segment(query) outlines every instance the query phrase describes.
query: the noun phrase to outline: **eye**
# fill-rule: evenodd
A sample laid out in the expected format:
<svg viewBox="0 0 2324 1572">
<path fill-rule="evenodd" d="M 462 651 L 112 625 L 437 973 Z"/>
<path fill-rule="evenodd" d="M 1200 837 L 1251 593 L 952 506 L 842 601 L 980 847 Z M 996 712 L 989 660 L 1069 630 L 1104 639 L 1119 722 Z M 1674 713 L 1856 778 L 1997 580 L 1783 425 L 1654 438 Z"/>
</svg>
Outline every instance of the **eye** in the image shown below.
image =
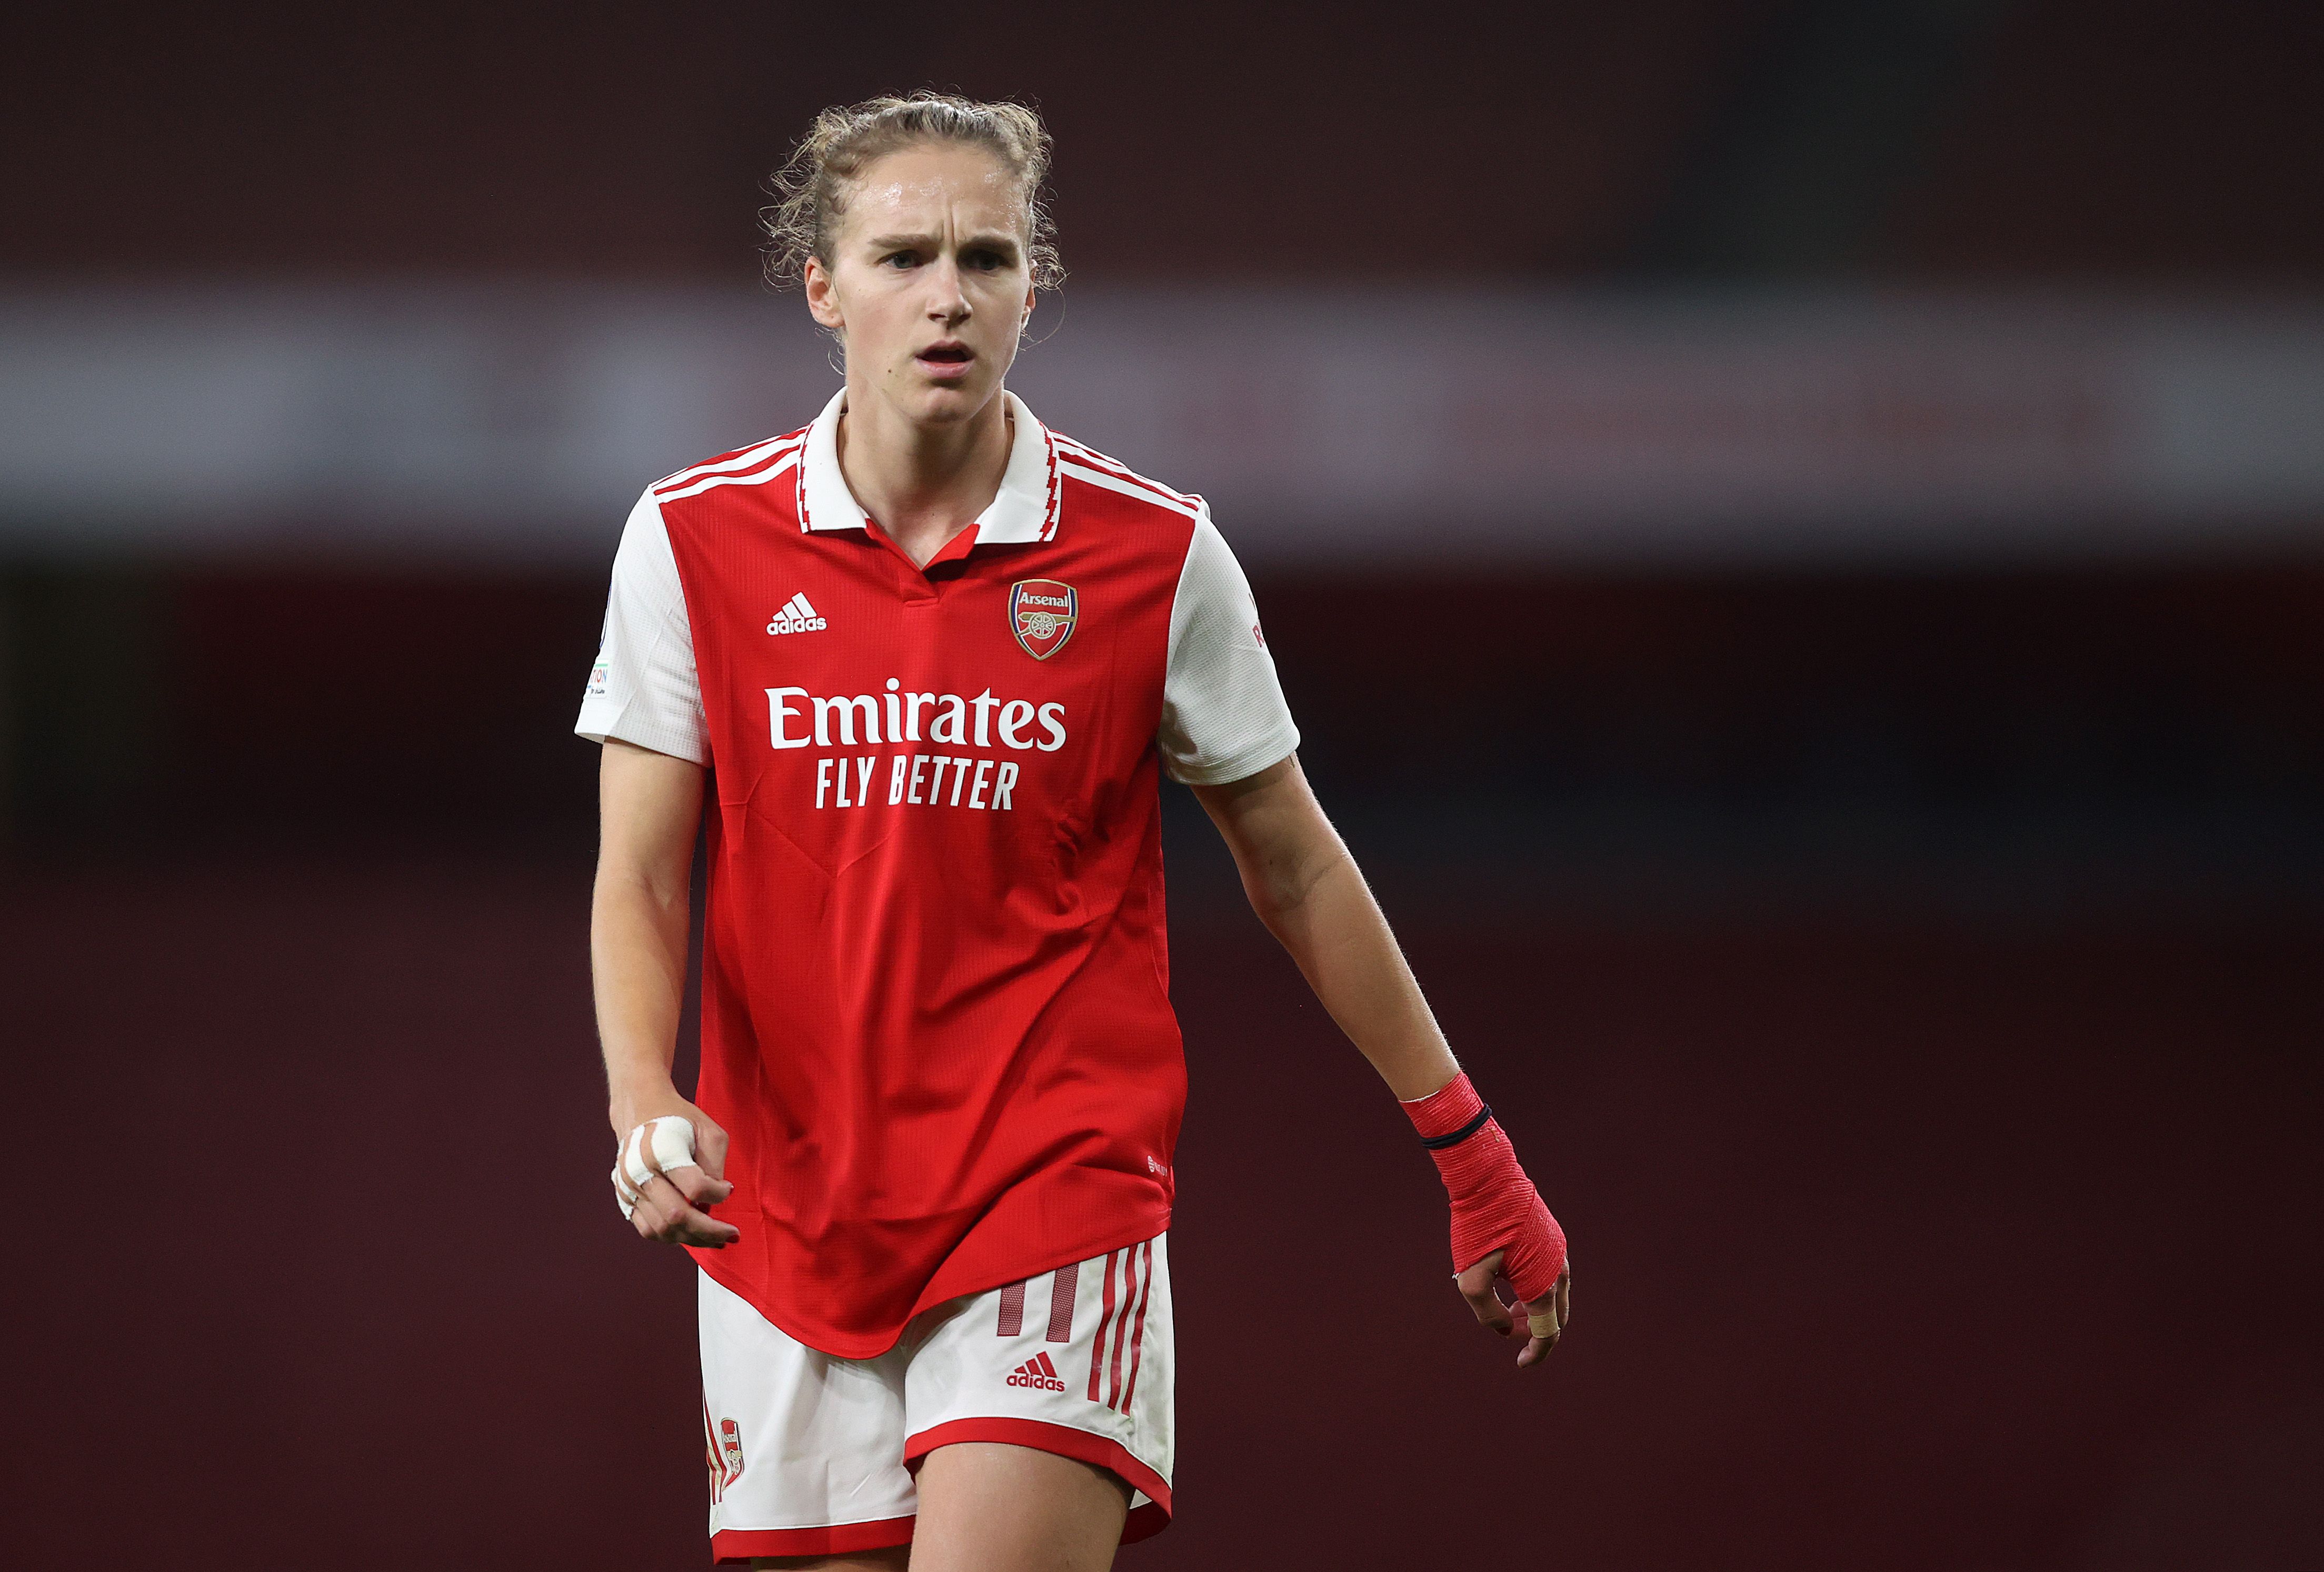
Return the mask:
<svg viewBox="0 0 2324 1572">
<path fill-rule="evenodd" d="M 917 264 L 918 259 L 917 254 L 911 251 L 907 250 L 892 253 L 881 258 L 881 265 L 908 268 Z"/>
</svg>

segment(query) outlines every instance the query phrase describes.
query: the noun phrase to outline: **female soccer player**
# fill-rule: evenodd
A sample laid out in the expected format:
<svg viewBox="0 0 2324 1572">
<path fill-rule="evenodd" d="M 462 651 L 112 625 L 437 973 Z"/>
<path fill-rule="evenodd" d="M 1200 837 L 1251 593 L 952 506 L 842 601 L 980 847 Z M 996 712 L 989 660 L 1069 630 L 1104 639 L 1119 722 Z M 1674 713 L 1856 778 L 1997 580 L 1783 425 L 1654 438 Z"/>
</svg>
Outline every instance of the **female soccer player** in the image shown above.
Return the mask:
<svg viewBox="0 0 2324 1572">
<path fill-rule="evenodd" d="M 844 385 L 808 427 L 672 474 L 640 497 L 617 551 L 604 642 L 576 730 L 604 744 L 592 951 L 621 1206 L 641 1234 L 696 1255 L 714 1547 L 718 1558 L 787 1566 L 988 1572 L 1109 1567 L 1118 1542 L 1158 1531 L 1171 1512 L 1173 1320 L 1167 1243 L 1185 1072 L 1167 981 L 1157 772 L 1190 784 L 1230 845 L 1253 906 L 1409 1114 L 1449 1187 L 1457 1285 L 1486 1327 L 1522 1338 L 1525 1367 L 1555 1344 L 1567 1308 L 1564 1238 L 1448 1049 L 1364 883 L 1312 795 L 1246 580 L 1200 498 L 1154 482 L 1041 423 L 1003 384 L 1038 291 L 1058 273 L 1041 201 L 1049 138 L 1028 109 L 925 94 L 824 113 L 782 173 L 772 260 L 844 348 Z M 697 1100 L 680 1096 L 670 1074 L 687 960 L 690 858 L 706 813 L 708 874 Z M 1506 1279 L 1528 1319 L 1521 1332 L 1493 1287 Z"/>
</svg>

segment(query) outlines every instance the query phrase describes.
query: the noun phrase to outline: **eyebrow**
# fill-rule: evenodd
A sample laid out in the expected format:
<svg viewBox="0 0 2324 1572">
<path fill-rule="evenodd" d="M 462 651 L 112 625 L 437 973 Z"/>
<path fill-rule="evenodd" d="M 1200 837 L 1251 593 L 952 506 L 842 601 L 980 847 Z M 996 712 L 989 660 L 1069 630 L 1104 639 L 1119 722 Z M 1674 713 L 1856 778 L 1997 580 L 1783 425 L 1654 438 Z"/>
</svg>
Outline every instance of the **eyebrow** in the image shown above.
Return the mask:
<svg viewBox="0 0 2324 1572">
<path fill-rule="evenodd" d="M 882 252 L 904 249 L 938 249 L 935 236 L 924 235 L 889 235 L 872 238 L 868 243 L 872 248 Z M 962 241 L 963 247 L 982 246 L 1015 252 L 1021 244 L 1017 237 L 1003 232 L 984 232 L 970 235 Z"/>
</svg>

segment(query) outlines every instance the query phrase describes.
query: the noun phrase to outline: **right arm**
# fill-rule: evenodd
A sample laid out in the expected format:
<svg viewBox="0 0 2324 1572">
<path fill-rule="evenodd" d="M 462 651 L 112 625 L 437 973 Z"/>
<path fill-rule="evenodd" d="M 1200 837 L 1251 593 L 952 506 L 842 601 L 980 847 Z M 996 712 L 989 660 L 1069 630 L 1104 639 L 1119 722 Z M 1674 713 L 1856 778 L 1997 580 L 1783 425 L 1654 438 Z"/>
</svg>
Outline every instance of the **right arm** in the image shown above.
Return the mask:
<svg viewBox="0 0 2324 1572">
<path fill-rule="evenodd" d="M 726 1133 L 677 1091 L 671 1074 L 688 957 L 690 871 L 706 776 L 702 765 L 607 736 L 601 758 L 601 846 L 592 907 L 591 944 L 594 995 L 609 1089 L 609 1119 L 617 1144 L 649 1120 L 674 1114 L 690 1120 L 696 1132 L 698 1167 L 678 1167 L 646 1184 L 632 1220 L 641 1235 L 666 1243 L 718 1247 L 740 1238 L 739 1230 L 706 1214 L 733 1189 L 723 1179 Z"/>
</svg>

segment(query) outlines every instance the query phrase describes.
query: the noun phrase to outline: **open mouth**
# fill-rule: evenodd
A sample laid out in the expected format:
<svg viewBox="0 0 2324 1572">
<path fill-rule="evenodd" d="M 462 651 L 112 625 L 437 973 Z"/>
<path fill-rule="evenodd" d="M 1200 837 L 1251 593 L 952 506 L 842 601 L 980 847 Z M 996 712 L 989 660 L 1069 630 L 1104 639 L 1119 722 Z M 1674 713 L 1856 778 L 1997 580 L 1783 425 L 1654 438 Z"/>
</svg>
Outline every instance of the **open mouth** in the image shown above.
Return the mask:
<svg viewBox="0 0 2324 1572">
<path fill-rule="evenodd" d="M 956 376 L 964 374 L 973 357 L 972 352 L 964 345 L 951 340 L 932 346 L 918 352 L 915 359 L 931 375 L 940 376 Z"/>
</svg>

